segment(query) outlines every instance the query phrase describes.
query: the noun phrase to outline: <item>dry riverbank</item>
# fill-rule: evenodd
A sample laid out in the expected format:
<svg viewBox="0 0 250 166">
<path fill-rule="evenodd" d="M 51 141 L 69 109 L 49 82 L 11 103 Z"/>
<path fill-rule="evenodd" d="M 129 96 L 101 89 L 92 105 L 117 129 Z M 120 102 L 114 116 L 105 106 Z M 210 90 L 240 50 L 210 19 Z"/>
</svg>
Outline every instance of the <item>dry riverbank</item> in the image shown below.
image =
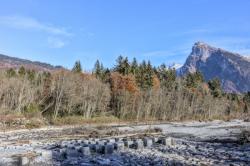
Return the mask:
<svg viewBox="0 0 250 166">
<path fill-rule="evenodd" d="M 227 122 L 220 121 L 202 122 L 177 122 L 161 124 L 148 124 L 128 125 L 124 124 L 94 125 L 75 126 L 49 127 L 37 129 L 25 130 L 19 130 L 4 132 L 0 132 L 0 165 L 17 164 L 35 165 L 40 162 L 43 163 L 50 163 L 50 165 L 129 165 L 129 163 L 134 163 L 131 165 L 170 165 L 174 164 L 185 165 L 200 165 L 204 164 L 209 165 L 247 165 L 250 161 L 250 145 L 247 137 L 242 140 L 242 131 L 247 131 L 250 127 L 250 122 L 246 122 L 239 120 L 234 120 Z M 125 147 L 119 150 L 115 150 L 108 154 L 104 152 L 91 151 L 91 153 L 87 155 L 81 151 L 83 147 L 92 147 L 100 144 L 100 141 L 105 143 L 102 147 L 111 146 L 115 146 L 115 142 L 110 145 L 107 143 L 116 139 L 122 144 L 130 140 L 135 145 L 142 140 L 160 140 L 149 146 L 144 146 L 143 148 Z M 161 140 L 164 138 L 170 138 L 175 142 L 170 144 L 165 144 Z"/>
</svg>

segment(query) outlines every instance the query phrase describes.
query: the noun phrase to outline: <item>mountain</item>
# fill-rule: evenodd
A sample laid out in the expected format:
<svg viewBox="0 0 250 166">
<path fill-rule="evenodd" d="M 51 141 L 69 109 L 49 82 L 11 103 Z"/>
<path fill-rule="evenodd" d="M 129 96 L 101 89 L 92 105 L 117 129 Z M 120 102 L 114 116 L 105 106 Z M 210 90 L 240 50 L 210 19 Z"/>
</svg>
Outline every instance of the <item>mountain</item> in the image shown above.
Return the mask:
<svg viewBox="0 0 250 166">
<path fill-rule="evenodd" d="M 41 71 L 51 71 L 59 69 L 63 69 L 63 67 L 61 66 L 53 66 L 49 64 L 40 62 L 27 60 L 13 57 L 8 56 L 0 54 L 0 69 L 5 69 L 12 68 L 17 69 L 23 66 L 28 69 L 31 69 Z"/>
<path fill-rule="evenodd" d="M 221 80 L 222 88 L 227 92 L 245 92 L 250 91 L 250 62 L 249 58 L 244 57 L 236 53 L 234 53 L 218 48 L 213 47 L 205 43 L 201 42 L 194 43 L 191 54 L 188 57 L 184 65 L 180 69 L 180 75 L 184 75 L 188 73 L 193 73 L 197 71 L 201 71 L 207 81 L 217 77 Z"/>
<path fill-rule="evenodd" d="M 173 63 L 169 65 L 169 68 L 171 69 L 175 69 L 178 70 L 179 69 L 184 65 L 176 63 Z"/>
</svg>

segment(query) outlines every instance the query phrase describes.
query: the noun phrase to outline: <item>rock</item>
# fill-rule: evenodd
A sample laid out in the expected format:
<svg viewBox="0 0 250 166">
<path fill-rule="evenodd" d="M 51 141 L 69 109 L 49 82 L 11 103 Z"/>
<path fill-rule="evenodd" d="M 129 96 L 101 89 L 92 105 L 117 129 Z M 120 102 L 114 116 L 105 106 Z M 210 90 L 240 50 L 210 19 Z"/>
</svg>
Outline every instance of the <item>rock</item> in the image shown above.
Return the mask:
<svg viewBox="0 0 250 166">
<path fill-rule="evenodd" d="M 15 158 L 6 157 L 8 158 L 5 157 L 1 157 L 3 158 L 0 158 L 0 166 L 11 166 L 15 165 L 20 164 L 19 160 L 17 164 L 16 162 L 17 162 Z"/>
<path fill-rule="evenodd" d="M 93 166 L 93 164 L 91 163 L 86 162 L 82 162 L 81 164 L 80 162 L 80 166 Z"/>
<path fill-rule="evenodd" d="M 110 162 L 111 163 L 109 159 L 98 158 L 96 161 L 100 166 L 110 166 Z"/>
</svg>

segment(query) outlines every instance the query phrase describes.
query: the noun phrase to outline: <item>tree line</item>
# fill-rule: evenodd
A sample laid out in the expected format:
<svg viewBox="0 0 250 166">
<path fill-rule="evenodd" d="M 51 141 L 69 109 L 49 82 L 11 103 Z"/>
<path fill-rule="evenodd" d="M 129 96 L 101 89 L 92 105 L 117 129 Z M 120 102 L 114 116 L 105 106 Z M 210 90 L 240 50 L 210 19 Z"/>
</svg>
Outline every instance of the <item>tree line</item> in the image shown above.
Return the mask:
<svg viewBox="0 0 250 166">
<path fill-rule="evenodd" d="M 105 68 L 101 62 L 97 60 L 94 66 L 92 73 L 86 73 L 82 71 L 81 61 L 77 61 L 71 71 L 67 70 L 61 70 L 45 72 L 26 69 L 22 67 L 17 70 L 9 69 L 0 73 L 0 114 L 3 115 L 20 113 L 26 117 L 40 117 L 46 120 L 53 120 L 60 118 L 71 116 L 78 116 L 88 119 L 100 116 L 113 116 L 121 120 L 141 121 L 142 120 L 161 120 L 165 121 L 182 120 L 200 120 L 225 119 L 249 117 L 250 103 L 250 92 L 243 94 L 233 94 L 224 92 L 221 88 L 221 84 L 219 79 L 215 78 L 206 82 L 201 72 L 190 73 L 182 77 L 177 77 L 175 69 L 168 68 L 165 64 L 158 66 L 154 66 L 148 61 L 143 61 L 139 63 L 135 58 L 130 62 L 127 57 L 119 56 L 113 68 Z"/>
</svg>

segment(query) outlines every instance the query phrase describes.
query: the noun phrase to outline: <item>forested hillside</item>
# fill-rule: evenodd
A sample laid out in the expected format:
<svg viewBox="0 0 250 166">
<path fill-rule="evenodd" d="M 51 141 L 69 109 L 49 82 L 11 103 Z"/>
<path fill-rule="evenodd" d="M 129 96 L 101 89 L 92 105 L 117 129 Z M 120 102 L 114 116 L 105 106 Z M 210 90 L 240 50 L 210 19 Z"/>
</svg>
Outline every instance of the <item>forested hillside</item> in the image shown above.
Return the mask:
<svg viewBox="0 0 250 166">
<path fill-rule="evenodd" d="M 201 72 L 197 72 L 181 77 L 177 77 L 174 69 L 169 69 L 164 64 L 156 67 L 152 66 L 150 62 L 143 61 L 139 64 L 135 58 L 131 62 L 125 57 L 119 56 L 114 67 L 110 69 L 103 67 L 102 63 L 97 60 L 92 73 L 83 73 L 80 61 L 77 61 L 72 71 L 64 70 L 49 72 L 29 70 L 22 67 L 18 70 L 10 69 L 1 71 L 0 76 L 0 112 L 2 125 L 22 125 L 30 127 L 46 124 L 69 124 L 95 121 L 107 120 L 108 122 L 121 120 L 124 121 L 139 121 L 160 120 L 164 121 L 187 120 L 203 120 L 241 118 L 245 118 L 249 117 L 250 105 L 250 93 L 240 94 L 224 93 L 221 88 L 219 79 L 215 79 L 205 82 Z"/>
</svg>

